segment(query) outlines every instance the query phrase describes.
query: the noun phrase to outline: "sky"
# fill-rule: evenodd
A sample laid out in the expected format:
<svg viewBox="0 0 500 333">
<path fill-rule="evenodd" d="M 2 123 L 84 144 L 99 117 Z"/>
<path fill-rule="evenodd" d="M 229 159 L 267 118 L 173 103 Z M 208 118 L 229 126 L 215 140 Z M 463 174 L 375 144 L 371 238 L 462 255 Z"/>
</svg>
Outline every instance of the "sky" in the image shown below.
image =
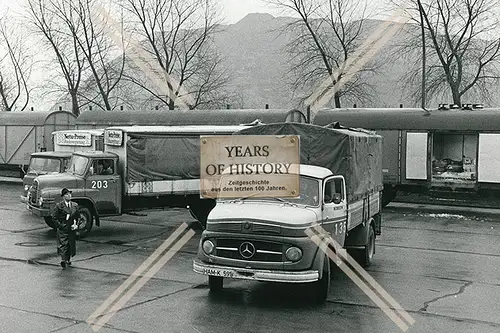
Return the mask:
<svg viewBox="0 0 500 333">
<path fill-rule="evenodd" d="M 270 4 L 265 0 L 215 0 L 219 8 L 223 21 L 220 23 L 227 24 L 232 24 L 236 23 L 242 19 L 247 15 L 251 13 L 268 13 L 276 17 L 283 16 L 296 16 L 292 13 L 286 12 Z M 24 15 L 24 7 L 28 0 L 0 0 L 0 18 L 6 17 L 10 20 L 15 20 L 17 15 Z M 45 80 L 46 73 L 40 75 L 39 70 L 32 74 L 31 81 L 41 82 Z M 372 4 L 383 2 L 387 0 L 365 0 Z M 37 54 L 36 57 L 43 57 L 43 54 Z M 31 97 L 35 97 L 33 93 Z"/>
<path fill-rule="evenodd" d="M 250 13 L 268 13 L 274 16 L 282 16 L 282 10 L 277 9 L 269 4 L 263 0 L 218 0 L 219 3 L 223 11 L 223 15 L 225 16 L 227 24 L 233 24 L 237 22 L 243 18 Z"/>
<path fill-rule="evenodd" d="M 278 9 L 274 6 L 269 4 L 267 0 L 216 0 L 225 19 L 224 23 L 229 24 L 234 24 L 250 13 L 268 13 L 274 16 L 287 16 L 291 13 L 284 13 L 282 9 Z M 9 11 L 9 13 L 15 12 L 19 13 L 21 11 L 21 5 L 26 3 L 26 0 L 0 0 L 0 18 Z M 378 4 L 386 0 L 371 0 L 367 1 L 376 8 Z"/>
<path fill-rule="evenodd" d="M 280 16 L 280 11 L 270 6 L 263 0 L 216 0 L 222 10 L 223 16 L 225 16 L 227 24 L 232 24 L 237 22 L 250 13 L 258 12 L 261 13 L 269 13 L 275 16 Z M 6 13 L 8 8 L 11 10 L 19 11 L 20 4 L 24 3 L 24 0 L 0 0 L 0 18 Z"/>
</svg>

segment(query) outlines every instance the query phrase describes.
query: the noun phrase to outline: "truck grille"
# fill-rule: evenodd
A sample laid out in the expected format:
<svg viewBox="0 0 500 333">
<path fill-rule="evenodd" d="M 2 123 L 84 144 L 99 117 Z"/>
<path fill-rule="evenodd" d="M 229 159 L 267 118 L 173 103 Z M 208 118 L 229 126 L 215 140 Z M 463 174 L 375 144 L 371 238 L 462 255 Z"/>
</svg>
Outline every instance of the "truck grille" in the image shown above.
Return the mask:
<svg viewBox="0 0 500 333">
<path fill-rule="evenodd" d="M 29 190 L 30 194 L 29 195 L 29 199 L 31 203 L 36 205 L 38 202 L 38 181 L 34 180 L 33 184 Z"/>
<path fill-rule="evenodd" d="M 216 252 L 216 256 L 224 258 L 243 260 L 265 262 L 282 262 L 284 257 L 283 254 L 283 244 L 274 242 L 239 239 L 228 239 L 220 238 L 217 239 Z"/>
</svg>

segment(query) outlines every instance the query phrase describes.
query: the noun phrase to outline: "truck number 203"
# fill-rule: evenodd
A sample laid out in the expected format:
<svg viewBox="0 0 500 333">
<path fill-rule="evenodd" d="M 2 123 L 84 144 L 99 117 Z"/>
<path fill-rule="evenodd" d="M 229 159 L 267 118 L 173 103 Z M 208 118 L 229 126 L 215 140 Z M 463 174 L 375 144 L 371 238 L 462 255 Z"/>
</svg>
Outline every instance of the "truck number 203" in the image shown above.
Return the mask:
<svg viewBox="0 0 500 333">
<path fill-rule="evenodd" d="M 92 183 L 91 188 L 93 189 L 108 188 L 108 181 L 104 180 L 105 181 L 92 181 Z"/>
</svg>

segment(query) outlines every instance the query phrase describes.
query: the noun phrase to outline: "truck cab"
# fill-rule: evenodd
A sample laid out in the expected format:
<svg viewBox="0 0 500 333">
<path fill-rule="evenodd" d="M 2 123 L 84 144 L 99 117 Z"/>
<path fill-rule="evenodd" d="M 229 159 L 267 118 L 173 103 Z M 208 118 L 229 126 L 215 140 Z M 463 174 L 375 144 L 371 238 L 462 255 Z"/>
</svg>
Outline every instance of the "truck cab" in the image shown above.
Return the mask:
<svg viewBox="0 0 500 333">
<path fill-rule="evenodd" d="M 79 204 L 82 216 L 79 222 L 78 233 L 82 236 L 90 231 L 93 225 L 94 216 L 96 225 L 100 225 L 98 216 L 118 215 L 121 210 L 121 190 L 122 182 L 121 177 L 117 172 L 118 156 L 114 153 L 98 151 L 88 151 L 84 152 L 74 152 L 64 173 L 56 175 L 43 175 L 36 178 L 30 190 L 28 205 L 30 210 L 36 215 L 44 218 L 47 224 L 54 229 L 55 225 L 51 218 L 51 212 L 55 205 L 60 199 L 60 191 L 64 186 L 72 191 L 72 200 Z"/>
<path fill-rule="evenodd" d="M 50 151 L 31 153 L 30 162 L 24 177 L 23 178 L 23 190 L 21 196 L 21 202 L 27 203 L 27 197 L 29 189 L 33 182 L 34 178 L 40 175 L 61 173 L 65 171 L 73 152 L 78 151 L 104 151 L 104 129 L 72 130 L 58 130 L 51 133 L 54 151 Z"/>
<path fill-rule="evenodd" d="M 53 151 L 51 152 L 40 152 L 32 153 L 30 159 L 26 174 L 23 178 L 23 189 L 21 195 L 21 202 L 27 203 L 29 190 L 35 178 L 41 175 L 51 174 L 55 174 L 64 172 L 72 155 L 72 152 L 64 151 L 59 151 L 57 152 Z"/>
<path fill-rule="evenodd" d="M 300 164 L 300 196 L 295 198 L 279 198 L 275 197 L 263 198 L 252 197 L 233 199 L 218 199 L 215 207 L 209 214 L 206 228 L 201 237 L 197 257 L 192 264 L 195 272 L 209 276 L 210 291 L 217 291 L 222 289 L 224 277 L 250 280 L 293 283 L 313 283 L 317 300 L 324 300 L 328 292 L 330 277 L 330 260 L 325 254 L 306 234 L 306 229 L 318 225 L 343 247 L 348 229 L 348 208 L 345 179 L 342 175 L 334 175 L 328 168 Z"/>
</svg>

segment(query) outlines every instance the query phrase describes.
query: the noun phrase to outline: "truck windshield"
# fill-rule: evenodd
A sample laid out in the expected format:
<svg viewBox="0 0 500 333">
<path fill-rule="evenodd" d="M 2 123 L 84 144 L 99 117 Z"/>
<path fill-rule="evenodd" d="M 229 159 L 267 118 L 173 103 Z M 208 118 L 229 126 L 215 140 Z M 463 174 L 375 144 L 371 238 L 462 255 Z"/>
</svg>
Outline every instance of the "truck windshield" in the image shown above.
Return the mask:
<svg viewBox="0 0 500 333">
<path fill-rule="evenodd" d="M 68 172 L 83 176 L 86 170 L 87 165 L 89 161 L 89 158 L 77 155 L 73 155 L 71 159 L 71 161 L 68 165 L 66 172 Z"/>
<path fill-rule="evenodd" d="M 300 196 L 295 198 L 279 197 L 281 198 L 271 197 L 254 197 L 250 196 L 241 198 L 235 198 L 231 199 L 227 198 L 221 198 L 217 200 L 223 201 L 244 200 L 274 201 L 282 201 L 291 203 L 295 204 L 299 204 L 311 206 L 318 206 L 319 202 L 320 194 L 320 184 L 318 179 L 310 178 L 312 177 L 301 176 L 299 181 L 300 185 L 299 192 L 300 190 Z"/>
<path fill-rule="evenodd" d="M 59 172 L 60 170 L 60 160 L 51 158 L 37 157 L 33 157 L 35 158 L 31 158 L 30 163 L 28 169 L 28 173 L 41 174 L 52 172 Z"/>
</svg>

